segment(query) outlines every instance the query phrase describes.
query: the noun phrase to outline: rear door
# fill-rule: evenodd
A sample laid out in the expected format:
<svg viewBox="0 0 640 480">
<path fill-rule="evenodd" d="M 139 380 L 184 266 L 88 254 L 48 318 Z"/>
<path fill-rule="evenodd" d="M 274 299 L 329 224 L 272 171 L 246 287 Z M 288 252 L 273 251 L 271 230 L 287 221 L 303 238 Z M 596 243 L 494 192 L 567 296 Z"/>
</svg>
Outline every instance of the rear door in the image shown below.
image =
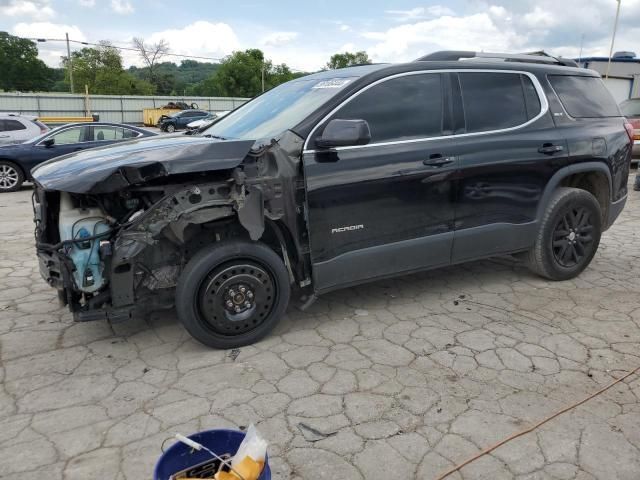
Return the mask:
<svg viewBox="0 0 640 480">
<path fill-rule="evenodd" d="M 547 99 L 537 78 L 530 73 L 513 71 L 482 71 L 470 70 L 452 75 L 455 111 L 458 124 L 454 153 L 459 159 L 460 170 L 457 184 L 455 226 L 455 236 L 451 261 L 456 262 L 526 249 L 532 244 L 536 228 L 537 209 L 545 186 L 555 171 L 568 163 L 567 144 L 560 129 L 556 129 L 548 107 Z"/>
<path fill-rule="evenodd" d="M 368 145 L 340 147 L 331 150 L 309 149 L 304 152 L 304 169 L 307 188 L 308 219 L 315 288 L 321 291 L 408 271 L 449 264 L 450 258 L 454 216 L 452 182 L 457 160 L 449 154 L 452 139 L 442 137 L 448 126 L 443 124 L 448 105 L 443 77 L 440 73 L 412 72 L 401 76 L 388 78 L 357 93 L 321 124 L 312 137 L 321 135 L 325 124 L 334 119 L 359 119 L 368 121 L 372 137 Z"/>
</svg>

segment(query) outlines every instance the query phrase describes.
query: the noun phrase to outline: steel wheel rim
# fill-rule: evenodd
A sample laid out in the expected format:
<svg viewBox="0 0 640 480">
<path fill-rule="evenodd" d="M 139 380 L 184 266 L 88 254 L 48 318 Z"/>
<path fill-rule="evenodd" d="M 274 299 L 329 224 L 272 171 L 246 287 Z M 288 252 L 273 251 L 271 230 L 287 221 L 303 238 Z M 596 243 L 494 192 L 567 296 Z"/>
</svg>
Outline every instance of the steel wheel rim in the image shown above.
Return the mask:
<svg viewBox="0 0 640 480">
<path fill-rule="evenodd" d="M 19 175 L 17 170 L 13 167 L 9 165 L 0 165 L 0 188 L 4 189 L 8 189 L 13 188 L 18 184 L 19 179 Z"/>
<path fill-rule="evenodd" d="M 267 268 L 255 262 L 243 259 L 239 259 L 219 266 L 212 270 L 201 283 L 198 293 L 198 304 L 203 325 L 217 335 L 232 336 L 244 334 L 257 328 L 264 323 L 275 306 L 278 295 L 277 288 L 273 276 Z"/>
<path fill-rule="evenodd" d="M 590 253 L 593 245 L 593 232 L 594 226 L 592 220 L 592 213 L 586 207 L 576 207 L 568 210 L 561 218 L 558 222 L 553 232 L 552 247 L 553 253 L 556 260 L 563 267 L 570 268 L 580 264 Z"/>
</svg>

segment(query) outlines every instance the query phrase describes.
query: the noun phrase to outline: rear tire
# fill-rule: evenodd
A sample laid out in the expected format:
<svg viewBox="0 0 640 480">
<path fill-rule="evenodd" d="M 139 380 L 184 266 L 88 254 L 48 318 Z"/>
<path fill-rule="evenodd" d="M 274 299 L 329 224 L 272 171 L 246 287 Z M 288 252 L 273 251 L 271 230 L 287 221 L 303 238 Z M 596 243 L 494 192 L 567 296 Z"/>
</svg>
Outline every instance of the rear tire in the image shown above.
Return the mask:
<svg viewBox="0 0 640 480">
<path fill-rule="evenodd" d="M 590 263 L 597 250 L 600 241 L 602 230 L 602 216 L 599 203 L 592 194 L 584 190 L 574 188 L 560 187 L 554 193 L 543 216 L 533 248 L 525 256 L 525 260 L 528 266 L 534 273 L 551 280 L 565 280 L 573 278 L 580 274 Z"/>
<path fill-rule="evenodd" d="M 0 193 L 7 192 L 13 192 L 19 190 L 24 181 L 24 176 L 22 169 L 12 162 L 3 160 L 0 160 Z"/>
<path fill-rule="evenodd" d="M 290 295 L 289 274 L 281 258 L 263 243 L 233 240 L 217 243 L 198 252 L 188 263 L 178 281 L 175 300 L 178 316 L 187 330 L 195 339 L 208 346 L 220 349 L 236 348 L 254 343 L 269 334 L 286 311 Z"/>
</svg>

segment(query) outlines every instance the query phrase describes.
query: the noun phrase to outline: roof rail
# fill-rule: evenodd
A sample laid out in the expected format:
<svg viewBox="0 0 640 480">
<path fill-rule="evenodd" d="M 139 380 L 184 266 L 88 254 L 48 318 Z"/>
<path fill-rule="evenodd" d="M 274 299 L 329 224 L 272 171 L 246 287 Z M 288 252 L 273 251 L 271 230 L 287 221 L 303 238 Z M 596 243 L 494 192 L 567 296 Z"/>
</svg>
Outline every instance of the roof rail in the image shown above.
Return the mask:
<svg viewBox="0 0 640 480">
<path fill-rule="evenodd" d="M 514 62 L 550 64 L 565 66 L 578 67 L 578 65 L 574 60 L 558 57 L 554 57 L 544 52 L 535 52 L 523 54 L 496 53 L 492 53 L 469 51 L 455 51 L 438 51 L 416 59 L 415 61 L 456 61 L 468 59 L 473 59 L 498 60 Z"/>
</svg>

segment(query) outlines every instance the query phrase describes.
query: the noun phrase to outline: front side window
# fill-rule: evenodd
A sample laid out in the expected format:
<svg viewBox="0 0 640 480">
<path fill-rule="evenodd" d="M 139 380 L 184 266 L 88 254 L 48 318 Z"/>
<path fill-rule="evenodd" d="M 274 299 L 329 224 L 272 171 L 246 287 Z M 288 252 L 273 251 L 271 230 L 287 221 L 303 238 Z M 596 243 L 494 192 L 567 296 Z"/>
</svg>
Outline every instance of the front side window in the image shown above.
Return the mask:
<svg viewBox="0 0 640 480">
<path fill-rule="evenodd" d="M 516 73 L 466 72 L 459 74 L 466 126 L 466 132 L 471 133 L 505 129 L 522 125 L 539 114 L 541 108 L 540 101 L 534 86 L 527 76 Z"/>
<path fill-rule="evenodd" d="M 54 138 L 54 145 L 61 145 L 77 143 L 83 141 L 82 136 L 82 132 L 84 127 L 75 127 L 66 129 L 52 135 L 47 138 Z"/>
<path fill-rule="evenodd" d="M 443 103 L 441 74 L 413 74 L 390 79 L 373 86 L 353 98 L 333 115 L 331 119 L 357 119 L 367 121 L 371 132 L 371 143 L 405 140 L 438 136 L 442 135 Z"/>
</svg>

